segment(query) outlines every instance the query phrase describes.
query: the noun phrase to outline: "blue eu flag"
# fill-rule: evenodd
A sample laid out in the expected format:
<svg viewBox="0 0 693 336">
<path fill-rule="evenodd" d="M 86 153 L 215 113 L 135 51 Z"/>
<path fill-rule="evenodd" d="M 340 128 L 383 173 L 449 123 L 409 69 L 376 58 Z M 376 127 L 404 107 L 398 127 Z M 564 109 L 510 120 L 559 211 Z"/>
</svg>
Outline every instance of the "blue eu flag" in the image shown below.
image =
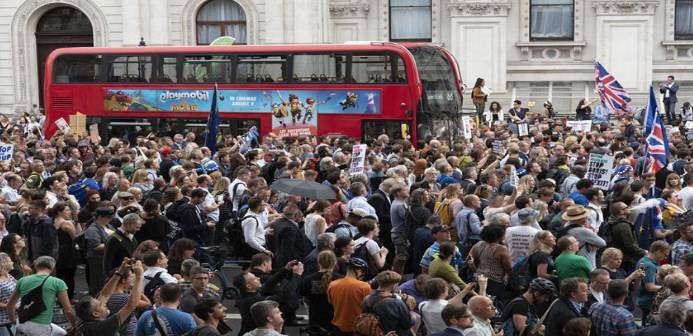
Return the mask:
<svg viewBox="0 0 693 336">
<path fill-rule="evenodd" d="M 209 148 L 213 155 L 216 151 L 216 147 L 218 128 L 220 121 L 217 99 L 218 92 L 218 88 L 216 84 L 215 85 L 212 97 L 212 102 L 207 125 L 208 131 L 206 135 L 205 142 L 205 146 Z"/>
</svg>

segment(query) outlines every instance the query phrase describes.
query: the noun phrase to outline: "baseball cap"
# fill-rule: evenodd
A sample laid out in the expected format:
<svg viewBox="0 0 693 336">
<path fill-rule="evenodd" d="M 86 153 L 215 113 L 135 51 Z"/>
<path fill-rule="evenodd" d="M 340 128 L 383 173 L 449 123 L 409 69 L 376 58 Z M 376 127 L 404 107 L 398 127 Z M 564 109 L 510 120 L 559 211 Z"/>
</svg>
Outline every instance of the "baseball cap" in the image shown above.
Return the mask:
<svg viewBox="0 0 693 336">
<path fill-rule="evenodd" d="M 357 217 L 362 218 L 366 217 L 368 214 L 365 210 L 358 208 L 354 208 L 350 210 L 348 214 L 349 216 L 353 216 Z"/>
</svg>

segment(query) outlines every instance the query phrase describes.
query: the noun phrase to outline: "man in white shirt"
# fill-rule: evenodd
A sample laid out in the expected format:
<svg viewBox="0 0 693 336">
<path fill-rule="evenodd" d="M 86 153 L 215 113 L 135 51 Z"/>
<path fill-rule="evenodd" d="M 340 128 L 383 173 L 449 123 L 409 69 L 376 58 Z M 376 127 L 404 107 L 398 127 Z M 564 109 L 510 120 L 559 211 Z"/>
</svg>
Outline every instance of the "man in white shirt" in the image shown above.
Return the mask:
<svg viewBox="0 0 693 336">
<path fill-rule="evenodd" d="M 693 210 L 693 172 L 690 172 L 685 176 L 684 181 L 686 186 L 678 192 L 678 196 L 682 199 L 682 205 L 685 210 Z"/>
<path fill-rule="evenodd" d="M 358 208 L 364 210 L 368 215 L 373 217 L 378 220 L 377 214 L 374 208 L 368 203 L 367 197 L 367 191 L 366 187 L 363 183 L 359 182 L 355 182 L 351 184 L 350 189 L 354 197 L 349 201 L 347 205 L 347 209 L 349 212 L 353 209 Z"/>
<path fill-rule="evenodd" d="M 265 227 L 266 223 L 263 223 L 263 218 L 261 214 L 264 208 L 262 200 L 258 197 L 254 196 L 248 202 L 249 209 L 248 210 L 242 221 L 242 226 L 244 241 L 249 247 L 250 251 L 241 251 L 245 258 L 257 253 L 265 253 L 273 257 L 273 253 L 266 248 L 265 231 Z"/>
<path fill-rule="evenodd" d="M 589 277 L 590 281 L 589 288 L 589 293 L 587 301 L 583 307 L 584 311 L 588 311 L 591 305 L 598 303 L 603 303 L 607 301 L 607 297 L 606 292 L 608 285 L 611 279 L 609 273 L 606 269 L 601 268 L 597 268 L 590 272 Z"/>
<path fill-rule="evenodd" d="M 600 227 L 604 221 L 604 217 L 602 209 L 605 199 L 604 194 L 602 190 L 597 188 L 589 188 L 585 194 L 585 195 L 589 201 L 587 207 L 590 211 L 590 214 L 588 218 L 588 223 L 592 228 L 596 232 L 598 232 Z"/>
<path fill-rule="evenodd" d="M 12 204 L 16 203 L 19 199 L 20 195 L 18 191 L 22 184 L 22 180 L 20 176 L 12 173 L 5 176 L 5 178 L 7 185 L 2 188 L 1 192 L 5 199 L 8 203 Z"/>
<path fill-rule="evenodd" d="M 519 261 L 520 258 L 528 256 L 530 242 L 532 241 L 535 235 L 539 230 L 533 227 L 532 226 L 538 215 L 537 211 L 531 208 L 522 208 L 517 213 L 521 225 L 506 228 L 505 241 L 512 263 L 514 264 Z"/>
<path fill-rule="evenodd" d="M 166 255 L 162 252 L 157 250 L 146 253 L 143 257 L 143 261 L 147 268 L 143 275 L 144 275 L 144 286 L 146 287 L 148 282 L 155 278 L 158 274 L 159 278 L 165 283 L 177 283 L 178 281 L 175 277 L 168 273 L 167 269 L 168 265 L 168 259 Z"/>
<path fill-rule="evenodd" d="M 199 210 L 204 213 L 207 217 L 208 221 L 212 221 L 216 224 L 219 220 L 219 216 L 220 212 L 219 207 L 214 197 L 210 192 L 207 192 L 204 199 L 202 203 L 198 205 Z M 212 182 L 212 178 L 208 175 L 204 174 L 197 178 L 198 187 L 203 189 L 208 190 Z"/>
<path fill-rule="evenodd" d="M 247 184 L 250 179 L 250 170 L 244 167 L 241 167 L 236 172 L 236 177 L 229 186 L 228 192 L 232 200 L 232 206 L 234 211 L 238 211 L 241 198 L 247 188 Z"/>
<path fill-rule="evenodd" d="M 485 296 L 474 296 L 467 302 L 471 311 L 473 323 L 472 327 L 464 331 L 464 336 L 496 336 L 496 334 L 490 319 L 496 315 L 496 310 L 492 300 Z"/>
</svg>

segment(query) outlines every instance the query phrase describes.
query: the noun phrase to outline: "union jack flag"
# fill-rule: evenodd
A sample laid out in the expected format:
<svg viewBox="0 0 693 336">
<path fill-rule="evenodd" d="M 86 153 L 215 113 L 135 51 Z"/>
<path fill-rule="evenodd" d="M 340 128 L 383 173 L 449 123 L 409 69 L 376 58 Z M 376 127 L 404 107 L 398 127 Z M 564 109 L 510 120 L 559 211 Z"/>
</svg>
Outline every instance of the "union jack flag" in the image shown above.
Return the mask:
<svg viewBox="0 0 693 336">
<path fill-rule="evenodd" d="M 625 110 L 627 103 L 631 101 L 630 95 L 627 92 L 617 80 L 597 61 L 595 64 L 595 87 L 602 103 L 607 106 L 613 111 Z"/>
<path fill-rule="evenodd" d="M 645 130 L 647 149 L 647 156 L 651 163 L 650 170 L 655 173 L 668 165 L 669 147 L 665 129 L 661 118 L 659 114 L 657 103 L 653 89 L 651 85 L 647 108 L 645 126 Z"/>
</svg>

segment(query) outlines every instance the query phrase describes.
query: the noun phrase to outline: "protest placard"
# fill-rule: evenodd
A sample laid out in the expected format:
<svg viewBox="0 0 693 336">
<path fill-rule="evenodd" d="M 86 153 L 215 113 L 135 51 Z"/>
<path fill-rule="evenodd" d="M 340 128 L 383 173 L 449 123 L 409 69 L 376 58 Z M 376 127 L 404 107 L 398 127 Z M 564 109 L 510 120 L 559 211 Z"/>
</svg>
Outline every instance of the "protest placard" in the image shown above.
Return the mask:
<svg viewBox="0 0 693 336">
<path fill-rule="evenodd" d="M 14 145 L 11 145 L 4 144 L 0 145 L 0 161 L 8 161 L 12 160 L 13 155 Z"/>
<path fill-rule="evenodd" d="M 604 190 L 609 190 L 612 170 L 614 161 L 614 157 L 609 155 L 603 154 L 590 153 L 587 172 L 587 178 L 592 181 L 594 187 Z"/>
<path fill-rule="evenodd" d="M 469 116 L 463 116 L 462 119 L 462 127 L 463 135 L 465 139 L 471 139 L 472 137 L 471 120 Z"/>
<path fill-rule="evenodd" d="M 569 120 L 567 121 L 566 122 L 566 126 L 576 132 L 580 131 L 587 132 L 591 131 L 592 124 L 592 120 Z"/>
<path fill-rule="evenodd" d="M 97 144 L 99 143 L 100 138 L 99 133 L 98 124 L 93 124 L 89 126 L 89 135 L 92 142 L 92 143 Z"/>
<path fill-rule="evenodd" d="M 86 127 L 86 115 L 80 114 L 82 113 L 78 113 L 74 115 L 70 115 L 70 120 L 69 125 L 72 130 L 73 133 L 77 135 L 85 135 L 87 134 Z"/>
<path fill-rule="evenodd" d="M 503 141 L 501 140 L 493 140 L 492 145 L 492 151 L 497 154 L 502 156 L 503 155 L 505 154 L 505 150 L 503 145 Z"/>
<path fill-rule="evenodd" d="M 360 145 L 354 145 L 352 151 L 352 161 L 351 166 L 349 171 L 350 175 L 362 173 L 364 172 L 365 164 L 365 157 L 367 149 L 367 145 L 362 144 Z"/>
<path fill-rule="evenodd" d="M 529 135 L 528 124 L 526 123 L 519 123 L 518 126 L 518 132 L 520 137 Z"/>
<path fill-rule="evenodd" d="M 55 121 L 55 125 L 64 133 L 68 133 L 71 131 L 70 127 L 65 119 L 62 117 Z"/>
</svg>

